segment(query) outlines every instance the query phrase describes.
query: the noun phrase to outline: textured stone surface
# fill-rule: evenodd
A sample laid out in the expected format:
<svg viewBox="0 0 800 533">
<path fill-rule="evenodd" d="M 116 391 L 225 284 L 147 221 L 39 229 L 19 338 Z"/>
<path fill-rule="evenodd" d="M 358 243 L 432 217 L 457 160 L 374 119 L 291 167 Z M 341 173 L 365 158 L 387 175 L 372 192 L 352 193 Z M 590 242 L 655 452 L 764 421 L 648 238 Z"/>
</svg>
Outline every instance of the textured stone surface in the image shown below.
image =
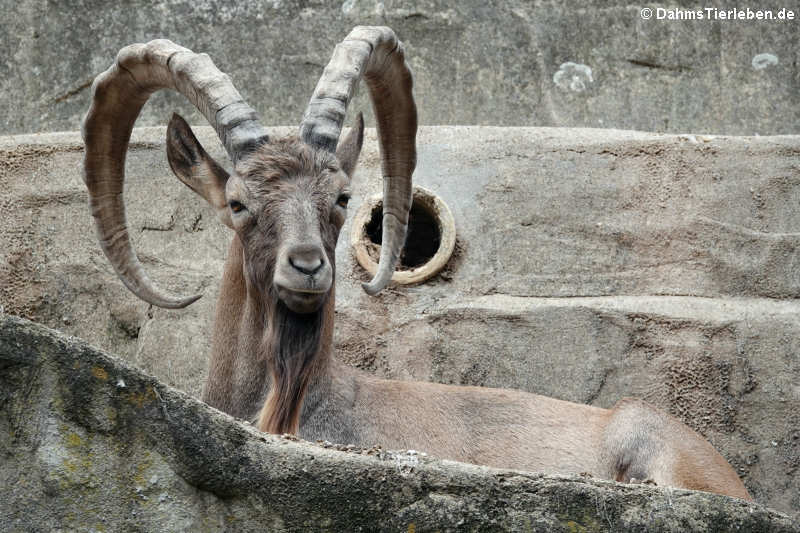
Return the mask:
<svg viewBox="0 0 800 533">
<path fill-rule="evenodd" d="M 627 395 L 642 397 L 673 413 L 707 437 L 736 468 L 757 501 L 791 514 L 800 509 L 800 344 L 800 284 L 797 243 L 800 232 L 800 137 L 720 138 L 698 143 L 676 136 L 593 130 L 442 127 L 421 129 L 417 183 L 438 193 L 451 206 L 459 235 L 458 253 L 442 275 L 421 286 L 389 289 L 376 298 L 367 297 L 358 285 L 365 277 L 348 249 L 349 223 L 344 227 L 337 252 L 337 356 L 383 377 L 509 387 L 608 408 Z M 204 292 L 204 298 L 183 311 L 154 309 L 137 300 L 118 282 L 95 240 L 80 174 L 81 154 L 77 133 L 0 138 L 0 305 L 100 346 L 190 394 L 198 395 L 203 381 L 216 293 L 230 232 L 214 220 L 212 211 L 170 174 L 164 155 L 163 128 L 137 129 L 128 164 L 127 210 L 138 251 L 153 278 L 164 287 L 182 293 Z M 368 131 L 351 207 L 380 190 L 379 159 L 374 130 Z M 199 138 L 217 158 L 223 154 L 210 128 L 198 128 Z"/>
<path fill-rule="evenodd" d="M 260 433 L 72 338 L 18 318 L 0 315 L 0 486 L 0 529 L 7 532 L 70 531 L 509 531 L 566 532 L 582 531 L 713 532 L 731 531 L 776 533 L 797 531 L 800 524 L 788 516 L 745 501 L 705 493 L 493 469 L 431 459 L 412 451 L 357 450 L 345 451 Z"/>
<path fill-rule="evenodd" d="M 92 0 L 61 2 L 42 0 L 3 0 L 0 41 L 4 53 L 0 63 L 0 133 L 76 130 L 87 108 L 90 80 L 108 67 L 121 46 L 164 37 L 197 51 L 209 53 L 269 125 L 296 125 L 334 46 L 357 24 L 391 25 L 405 43 L 415 79 L 421 124 L 460 124 L 591 127 L 746 135 L 799 133 L 800 21 L 642 20 L 641 5 L 620 1 L 507 1 L 503 2 L 426 0 L 277 0 L 254 2 L 243 0 L 139 0 L 122 4 Z M 177 97 L 157 96 L 145 110 L 142 125 L 164 125 L 174 107 L 189 112 Z M 800 18 L 800 8 L 794 2 L 761 2 L 752 9 L 792 9 Z M 370 109 L 363 94 L 354 103 L 359 109 Z"/>
</svg>

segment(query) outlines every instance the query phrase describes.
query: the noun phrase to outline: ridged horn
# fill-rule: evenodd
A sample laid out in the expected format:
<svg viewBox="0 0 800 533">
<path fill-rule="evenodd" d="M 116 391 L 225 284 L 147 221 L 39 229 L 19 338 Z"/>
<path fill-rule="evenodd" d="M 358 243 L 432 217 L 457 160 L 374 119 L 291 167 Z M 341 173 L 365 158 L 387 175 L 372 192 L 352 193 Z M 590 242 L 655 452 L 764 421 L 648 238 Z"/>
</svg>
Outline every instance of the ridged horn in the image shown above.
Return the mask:
<svg viewBox="0 0 800 533">
<path fill-rule="evenodd" d="M 197 300 L 200 295 L 181 298 L 163 294 L 147 276 L 130 241 L 126 222 L 123 189 L 125 159 L 133 126 L 144 104 L 155 91 L 166 88 L 175 90 L 187 97 L 198 109 L 215 129 L 234 165 L 243 154 L 268 140 L 267 133 L 257 120 L 255 111 L 245 103 L 227 75 L 218 70 L 206 54 L 197 54 L 167 40 L 155 40 L 145 44 L 133 44 L 120 50 L 113 65 L 95 78 L 92 88 L 92 102 L 82 124 L 82 133 L 85 146 L 84 179 L 89 191 L 90 207 L 102 249 L 126 287 L 140 298 L 156 306 L 168 308 L 182 308 Z"/>
<path fill-rule="evenodd" d="M 378 269 L 372 281 L 363 284 L 365 291 L 373 296 L 386 286 L 390 280 L 405 242 L 409 213 L 412 201 L 412 176 L 416 163 L 416 146 L 417 114 L 412 92 L 413 79 L 405 59 L 403 45 L 389 27 L 355 27 L 336 48 L 318 83 L 304 115 L 300 130 L 301 137 L 307 144 L 333 152 L 336 148 L 349 101 L 359 80 L 363 77 L 367 84 L 376 118 L 381 155 L 384 184 L 382 245 Z"/>
</svg>

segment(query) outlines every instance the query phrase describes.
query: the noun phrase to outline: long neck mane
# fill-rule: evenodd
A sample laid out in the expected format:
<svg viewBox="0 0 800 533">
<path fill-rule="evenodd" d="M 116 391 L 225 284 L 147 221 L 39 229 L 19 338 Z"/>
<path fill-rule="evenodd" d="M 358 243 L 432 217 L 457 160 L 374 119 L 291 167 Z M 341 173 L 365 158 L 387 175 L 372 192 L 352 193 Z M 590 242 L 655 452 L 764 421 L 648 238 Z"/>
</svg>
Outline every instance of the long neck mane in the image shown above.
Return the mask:
<svg viewBox="0 0 800 533">
<path fill-rule="evenodd" d="M 333 332 L 333 311 L 334 296 L 332 288 L 328 299 L 317 313 L 299 314 L 290 311 L 279 299 L 273 308 L 262 349 L 269 362 L 272 378 L 271 388 L 259 417 L 258 427 L 263 431 L 275 434 L 294 433 L 298 432 L 303 403 L 308 388 L 326 369 L 329 361 Z"/>
</svg>

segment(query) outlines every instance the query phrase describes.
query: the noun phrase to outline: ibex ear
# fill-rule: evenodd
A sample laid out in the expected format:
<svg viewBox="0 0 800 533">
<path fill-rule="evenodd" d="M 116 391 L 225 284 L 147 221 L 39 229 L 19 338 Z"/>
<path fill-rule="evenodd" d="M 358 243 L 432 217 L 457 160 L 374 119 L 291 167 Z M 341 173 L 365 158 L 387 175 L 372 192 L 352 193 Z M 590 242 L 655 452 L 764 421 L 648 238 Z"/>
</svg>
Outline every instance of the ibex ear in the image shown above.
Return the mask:
<svg viewBox="0 0 800 533">
<path fill-rule="evenodd" d="M 363 114 L 360 111 L 356 119 L 356 123 L 351 129 L 347 136 L 339 142 L 336 152 L 336 156 L 341 165 L 344 172 L 351 178 L 356 167 L 357 161 L 362 147 L 364 126 Z"/>
<path fill-rule="evenodd" d="M 230 214 L 225 197 L 225 189 L 229 174 L 212 158 L 208 155 L 195 136 L 186 121 L 174 112 L 167 129 L 167 155 L 169 164 L 175 176 L 215 208 L 220 219 L 226 226 L 233 227 L 230 218 Z"/>
</svg>

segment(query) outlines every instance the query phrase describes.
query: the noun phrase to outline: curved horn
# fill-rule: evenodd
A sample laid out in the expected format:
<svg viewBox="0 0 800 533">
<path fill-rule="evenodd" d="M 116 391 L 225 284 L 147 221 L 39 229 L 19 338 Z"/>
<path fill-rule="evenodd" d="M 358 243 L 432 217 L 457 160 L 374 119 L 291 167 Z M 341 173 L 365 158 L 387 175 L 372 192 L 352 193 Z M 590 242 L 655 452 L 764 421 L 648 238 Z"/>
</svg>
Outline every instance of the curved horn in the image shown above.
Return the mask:
<svg viewBox="0 0 800 533">
<path fill-rule="evenodd" d="M 245 103 L 228 76 L 217 69 L 206 54 L 196 54 L 167 40 L 155 40 L 145 44 L 134 44 L 121 49 L 113 65 L 93 81 L 91 105 L 82 123 L 82 133 L 85 144 L 84 179 L 89 191 L 90 205 L 101 247 L 124 284 L 140 298 L 154 305 L 167 308 L 182 308 L 197 300 L 201 295 L 177 298 L 162 294 L 147 276 L 134 250 L 128 234 L 123 196 L 124 164 L 132 128 L 143 106 L 151 94 L 164 87 L 176 90 L 188 98 L 214 127 L 234 164 L 247 151 L 269 140 L 266 132 L 257 120 L 256 113 Z"/>
<path fill-rule="evenodd" d="M 412 75 L 405 61 L 403 46 L 389 27 L 355 27 L 336 48 L 318 83 L 305 113 L 300 130 L 301 138 L 308 144 L 333 152 L 336 147 L 349 101 L 359 80 L 363 76 L 368 86 L 375 113 L 382 160 L 384 184 L 382 245 L 378 270 L 371 282 L 362 285 L 371 296 L 383 289 L 390 280 L 404 245 L 412 196 L 411 177 L 416 165 L 416 146 L 417 114 L 412 92 Z"/>
</svg>

